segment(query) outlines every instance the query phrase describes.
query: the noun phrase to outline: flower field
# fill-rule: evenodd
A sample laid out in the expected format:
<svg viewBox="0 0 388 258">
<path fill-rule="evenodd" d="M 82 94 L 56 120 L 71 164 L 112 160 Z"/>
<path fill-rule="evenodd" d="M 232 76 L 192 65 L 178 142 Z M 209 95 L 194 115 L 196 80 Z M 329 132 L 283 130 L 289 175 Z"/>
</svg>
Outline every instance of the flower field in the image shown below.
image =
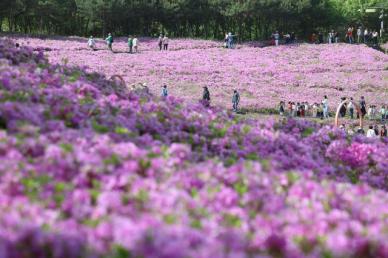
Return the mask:
<svg viewBox="0 0 388 258">
<path fill-rule="evenodd" d="M 99 50 L 94 52 L 87 49 L 86 39 L 78 38 L 63 38 L 42 40 L 31 38 L 17 38 L 17 42 L 39 49 L 45 49 L 50 62 L 61 64 L 65 62 L 72 65 L 89 66 L 88 71 L 102 72 L 109 76 L 117 74 L 122 76 L 128 84 L 146 83 L 154 94 L 160 94 L 160 87 L 164 84 L 168 84 L 171 95 L 187 100 L 196 100 L 200 98 L 203 86 L 208 86 L 211 92 L 212 102 L 218 106 L 230 107 L 233 89 L 238 89 L 241 94 L 241 106 L 247 108 L 272 108 L 282 100 L 299 102 L 303 101 L 320 102 L 324 95 L 328 95 L 331 106 L 337 105 L 341 96 L 358 98 L 364 94 L 368 103 L 379 105 L 388 104 L 388 56 L 363 45 L 338 44 L 334 45 L 308 45 L 255 48 L 252 44 L 238 45 L 236 50 L 223 49 L 220 42 L 197 40 L 171 40 L 169 52 L 158 52 L 157 41 L 149 39 L 141 39 L 139 44 L 140 54 L 129 55 L 125 38 L 116 38 L 112 48 L 118 53 L 113 54 L 108 51 L 104 41 L 100 40 L 96 43 Z"/>
<path fill-rule="evenodd" d="M 94 71 L 117 73 L 109 60 L 107 51 L 88 52 L 81 43 L 69 43 L 69 47 L 47 44 L 50 63 L 46 60 L 43 53 L 24 47 L 16 49 L 13 42 L 0 40 L 0 258 L 90 258 L 159 257 L 164 258 L 263 257 L 388 257 L 388 139 L 346 135 L 343 131 L 302 120 L 272 121 L 241 120 L 221 107 L 206 108 L 198 103 L 173 96 L 163 99 L 151 94 L 134 92 Z M 363 70 L 375 84 L 367 97 L 375 96 L 377 101 L 384 101 L 384 55 L 360 46 L 335 46 L 338 54 L 353 50 L 356 56 L 365 57 Z M 190 66 L 189 58 L 184 59 L 179 69 L 177 58 L 189 52 L 198 63 L 203 50 L 199 49 L 196 57 L 189 47 L 191 42 L 180 41 L 181 50 L 167 53 L 148 53 L 160 62 L 176 63 L 169 76 L 167 65 L 159 67 L 163 72 L 161 82 L 175 78 L 177 85 L 171 86 L 173 95 L 182 96 L 187 89 L 177 87 L 183 83 L 175 74 L 177 70 Z M 124 64 L 119 69 L 129 69 L 125 80 L 136 82 L 136 78 L 147 81 L 153 92 L 158 92 L 157 80 L 142 68 L 135 72 Z M 362 74 L 352 73 L 353 66 L 343 65 L 342 71 L 334 74 L 352 76 L 343 92 L 349 92 L 360 83 Z M 202 83 L 204 74 L 225 75 L 224 66 L 219 68 L 219 74 L 195 66 L 187 76 Z M 324 53 L 335 53 L 326 46 L 313 47 L 305 45 L 295 49 L 324 57 Z M 145 49 L 143 55 L 114 54 L 114 63 L 120 64 L 119 58 L 135 58 L 140 62 L 147 62 Z M 230 57 L 225 50 L 204 41 L 203 45 L 210 51 Z M 264 50 L 243 46 L 239 51 L 254 61 L 249 51 L 265 54 Z M 311 77 L 318 64 L 307 64 L 301 74 Z M 72 63 L 87 64 L 85 60 L 91 60 L 91 69 L 85 70 L 72 67 Z M 224 86 L 215 79 L 210 88 L 221 94 Z M 247 77 L 254 78 L 261 69 L 247 67 Z M 280 79 L 278 98 L 289 87 Z M 67 66 L 54 63 L 69 54 Z M 332 66 L 320 64 L 324 74 L 330 74 Z M 236 74 L 244 69 L 232 65 L 230 72 Z M 272 49 L 272 54 L 278 51 L 277 60 L 284 60 L 280 50 Z M 97 66 L 97 59 L 106 61 L 106 65 Z M 339 63 L 327 55 L 328 62 Z M 301 97 L 304 91 L 291 95 Z M 336 93 L 332 87 L 325 92 Z M 224 85 L 226 89 L 233 89 L 232 85 Z M 260 62 L 270 62 L 264 57 Z M 231 56 L 238 57 L 237 50 Z"/>
</svg>

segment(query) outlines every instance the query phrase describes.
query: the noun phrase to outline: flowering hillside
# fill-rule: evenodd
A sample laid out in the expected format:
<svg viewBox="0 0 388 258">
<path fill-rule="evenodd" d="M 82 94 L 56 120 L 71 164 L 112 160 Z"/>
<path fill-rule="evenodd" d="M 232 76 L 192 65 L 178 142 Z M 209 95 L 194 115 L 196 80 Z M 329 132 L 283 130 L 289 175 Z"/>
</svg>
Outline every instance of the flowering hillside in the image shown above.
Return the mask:
<svg viewBox="0 0 388 258">
<path fill-rule="evenodd" d="M 116 38 L 112 48 L 118 53 L 113 54 L 108 51 L 104 41 L 97 41 L 98 52 L 91 51 L 87 48 L 86 39 L 78 38 L 65 38 L 41 40 L 30 38 L 19 38 L 18 42 L 36 48 L 45 49 L 50 61 L 56 63 L 66 62 L 72 65 L 89 66 L 89 71 L 102 72 L 109 76 L 117 74 L 122 76 L 127 83 L 147 83 L 154 94 L 159 94 L 161 85 L 165 83 L 169 86 L 171 95 L 188 100 L 200 99 L 203 85 L 209 87 L 213 103 L 219 106 L 230 107 L 233 88 L 239 89 L 242 95 L 241 106 L 252 108 L 272 108 L 282 100 L 320 102 L 324 95 L 328 95 L 331 106 L 337 105 L 341 96 L 358 98 L 364 94 L 368 103 L 379 105 L 387 104 L 388 94 L 388 56 L 363 45 L 338 44 L 334 45 L 307 45 L 255 48 L 250 45 L 241 45 L 235 50 L 222 49 L 220 42 L 197 40 L 171 40 L 169 52 L 159 52 L 156 40 L 141 39 L 139 44 L 140 54 L 129 55 L 125 38 Z"/>
<path fill-rule="evenodd" d="M 218 108 L 208 109 L 197 103 L 186 103 L 181 99 L 170 97 L 163 99 L 145 93 L 135 94 L 125 87 L 108 80 L 102 75 L 67 66 L 51 64 L 39 53 L 27 48 L 14 49 L 12 42 L 0 40 L 0 258 L 52 258 L 197 257 L 388 257 L 388 140 L 346 136 L 342 131 L 304 121 L 240 121 L 231 114 Z"/>
</svg>

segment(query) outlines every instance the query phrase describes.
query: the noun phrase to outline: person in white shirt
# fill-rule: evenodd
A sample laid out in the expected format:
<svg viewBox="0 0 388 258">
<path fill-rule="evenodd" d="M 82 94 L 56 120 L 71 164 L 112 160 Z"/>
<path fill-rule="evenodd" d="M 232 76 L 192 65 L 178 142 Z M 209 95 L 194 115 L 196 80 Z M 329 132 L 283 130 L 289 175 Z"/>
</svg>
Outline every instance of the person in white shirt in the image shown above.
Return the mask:
<svg viewBox="0 0 388 258">
<path fill-rule="evenodd" d="M 166 34 L 163 38 L 163 48 L 164 50 L 168 50 L 169 39 Z"/>
<path fill-rule="evenodd" d="M 89 40 L 88 41 L 88 47 L 92 49 L 93 50 L 95 50 L 96 44 L 95 40 L 94 40 L 93 36 L 90 36 Z"/>
<path fill-rule="evenodd" d="M 272 34 L 272 36 L 275 42 L 275 46 L 279 46 L 279 43 L 280 35 L 278 31 L 276 31 L 276 32 Z"/>
<path fill-rule="evenodd" d="M 358 43 L 361 43 L 362 31 L 361 27 L 360 26 L 357 30 L 357 39 Z"/>
<path fill-rule="evenodd" d="M 323 118 L 329 118 L 329 112 L 328 99 L 326 95 L 325 94 L 323 101 L 322 100 L 323 108 Z"/>
<path fill-rule="evenodd" d="M 367 28 L 365 28 L 364 33 L 364 43 L 366 44 L 368 41 L 369 36 L 369 32 Z"/>
<path fill-rule="evenodd" d="M 133 45 L 134 53 L 138 53 L 138 48 L 139 42 L 137 37 L 135 36 L 134 35 L 133 41 Z"/>
<path fill-rule="evenodd" d="M 349 112 L 350 118 L 353 119 L 354 115 L 354 109 L 353 98 L 350 98 L 350 100 L 347 106 L 347 108 Z"/>
<path fill-rule="evenodd" d="M 372 125 L 371 126 L 370 125 L 366 135 L 368 138 L 372 138 L 376 137 L 376 134 L 374 129 Z"/>
</svg>

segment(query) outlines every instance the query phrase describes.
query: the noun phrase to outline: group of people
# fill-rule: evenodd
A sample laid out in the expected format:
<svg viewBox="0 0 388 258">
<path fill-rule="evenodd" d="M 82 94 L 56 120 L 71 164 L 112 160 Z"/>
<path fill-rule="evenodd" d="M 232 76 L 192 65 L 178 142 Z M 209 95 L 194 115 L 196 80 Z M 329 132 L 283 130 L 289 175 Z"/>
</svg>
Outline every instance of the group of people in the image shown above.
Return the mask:
<svg viewBox="0 0 388 258">
<path fill-rule="evenodd" d="M 211 106 L 210 105 L 211 98 L 210 97 L 210 92 L 207 86 L 204 86 L 203 88 L 203 92 L 201 102 L 207 107 Z M 232 109 L 234 112 L 238 112 L 238 108 L 240 101 L 240 96 L 239 92 L 235 89 L 233 92 L 232 99 Z M 161 97 L 164 98 L 168 97 L 169 93 L 168 92 L 167 85 L 163 85 L 162 88 L 161 93 Z"/>
<path fill-rule="evenodd" d="M 167 34 L 164 35 L 161 33 L 158 39 L 158 43 L 159 49 L 160 51 L 164 50 L 168 50 L 169 41 L 169 37 L 168 39 Z"/>
<path fill-rule="evenodd" d="M 278 31 L 274 31 L 276 32 L 272 33 L 271 38 L 273 41 L 273 45 L 278 46 L 279 46 L 279 41 L 281 37 L 283 37 L 285 42 L 285 44 L 290 44 L 295 42 L 296 38 L 296 34 L 294 32 L 290 33 L 285 33 L 280 34 Z"/>
<path fill-rule="evenodd" d="M 128 52 L 132 54 L 133 53 L 138 53 L 139 49 L 138 48 L 139 44 L 139 40 L 135 34 L 135 36 L 129 35 L 128 38 L 127 42 L 128 46 Z M 158 39 L 158 44 L 160 51 L 163 50 L 168 50 L 169 40 L 169 39 L 166 35 L 160 34 L 160 35 Z M 111 33 L 109 33 L 107 38 L 105 40 L 109 50 L 113 52 L 113 45 L 114 39 Z M 93 50 L 97 50 L 96 46 L 96 42 L 92 35 L 89 39 L 88 42 L 88 47 Z"/>
<path fill-rule="evenodd" d="M 339 113 L 340 117 L 344 117 L 348 114 L 350 119 L 359 118 L 360 116 L 365 117 L 372 121 L 376 121 L 380 120 L 382 124 L 380 131 L 378 125 L 372 126 L 367 132 L 367 137 L 383 136 L 387 136 L 387 129 L 384 123 L 388 120 L 388 107 L 383 105 L 379 110 L 376 105 L 370 105 L 367 109 L 367 105 L 364 96 L 359 99 L 358 105 L 359 109 L 357 109 L 355 101 L 351 97 L 348 102 L 346 97 L 342 97 L 339 104 L 342 104 Z M 298 117 L 302 117 L 311 116 L 309 117 L 324 119 L 330 117 L 329 110 L 328 97 L 325 95 L 321 103 L 314 103 L 310 105 L 308 102 L 294 102 L 290 101 L 286 104 L 283 100 L 279 104 L 279 113 L 281 116 Z M 358 128 L 357 132 L 365 134 L 362 128 Z M 340 127 L 345 130 L 345 126 L 344 124 Z M 352 128 L 350 128 L 348 132 L 352 133 Z"/>
<path fill-rule="evenodd" d="M 362 27 L 358 27 L 356 31 L 355 30 L 353 26 L 349 26 L 345 34 L 345 42 L 350 43 L 348 44 L 359 43 L 363 43 L 367 44 L 371 43 L 377 45 L 378 43 L 379 33 L 375 30 L 370 30 L 367 28 L 363 29 Z M 338 32 L 339 31 L 332 30 L 328 32 L 327 37 L 327 41 L 329 44 L 338 43 L 340 40 L 340 36 Z M 325 43 L 325 38 L 322 32 L 317 32 L 319 33 L 313 33 L 311 36 L 310 41 L 313 43 L 317 44 L 321 44 Z M 356 36 L 357 38 L 354 37 Z"/>
</svg>

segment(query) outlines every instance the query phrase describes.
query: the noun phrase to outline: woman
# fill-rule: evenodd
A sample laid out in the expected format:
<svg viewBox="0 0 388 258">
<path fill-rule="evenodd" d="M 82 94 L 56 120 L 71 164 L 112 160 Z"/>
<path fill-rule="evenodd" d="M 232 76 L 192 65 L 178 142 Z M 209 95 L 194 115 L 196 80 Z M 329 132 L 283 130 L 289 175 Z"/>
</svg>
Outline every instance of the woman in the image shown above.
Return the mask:
<svg viewBox="0 0 388 258">
<path fill-rule="evenodd" d="M 92 48 L 90 49 L 95 50 L 96 44 L 95 40 L 94 40 L 93 36 L 90 36 L 89 41 L 88 39 L 88 44 L 89 48 Z"/>
</svg>

